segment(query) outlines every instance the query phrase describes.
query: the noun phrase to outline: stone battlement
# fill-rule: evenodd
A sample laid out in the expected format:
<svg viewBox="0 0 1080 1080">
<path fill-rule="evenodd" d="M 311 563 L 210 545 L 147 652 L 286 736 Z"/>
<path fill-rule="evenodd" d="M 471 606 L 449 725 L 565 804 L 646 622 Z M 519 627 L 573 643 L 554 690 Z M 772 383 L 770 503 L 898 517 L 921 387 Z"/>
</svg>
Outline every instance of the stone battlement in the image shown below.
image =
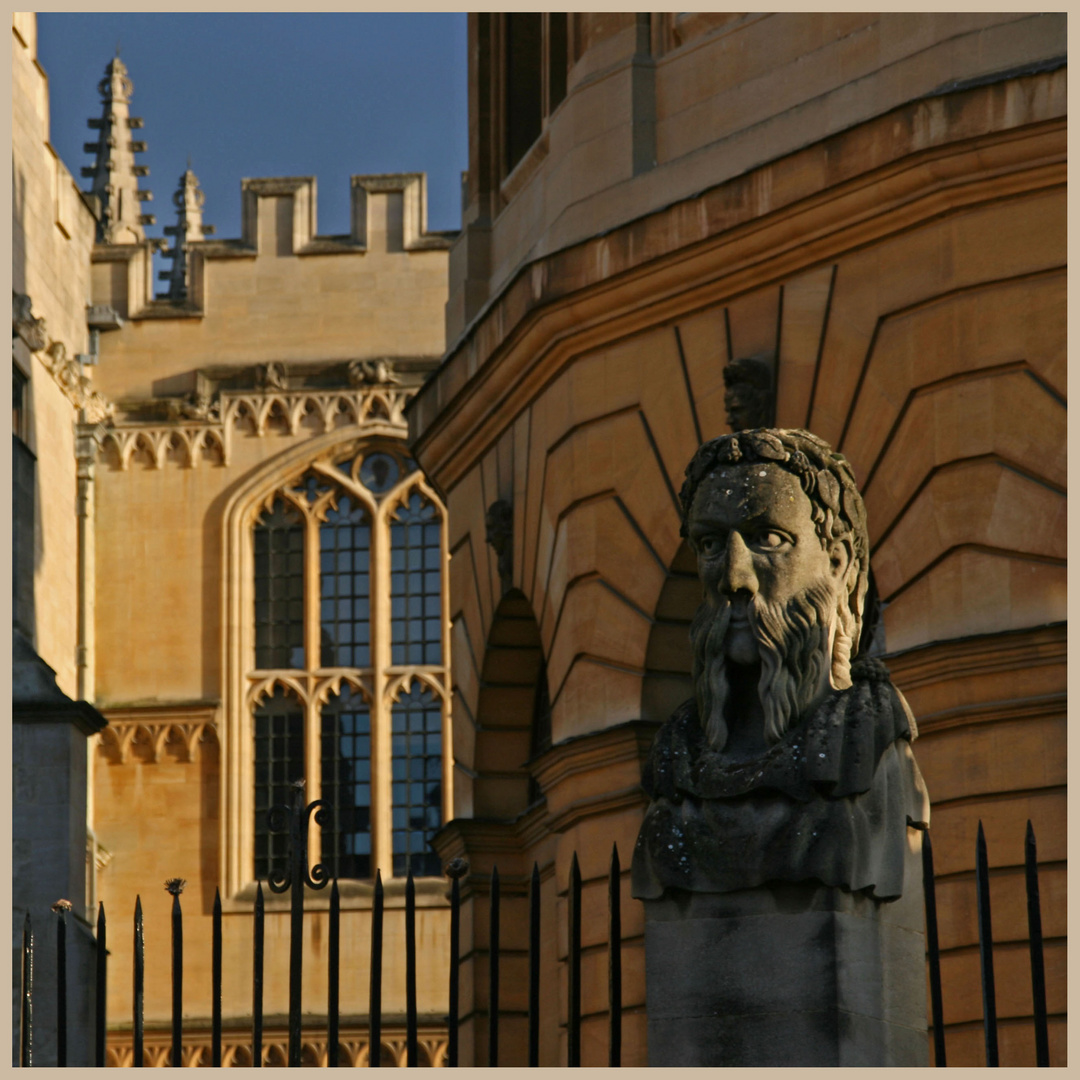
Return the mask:
<svg viewBox="0 0 1080 1080">
<path fill-rule="evenodd" d="M 125 319 L 202 317 L 213 304 L 213 275 L 207 265 L 217 260 L 255 260 L 261 264 L 273 262 L 275 276 L 290 273 L 280 261 L 299 257 L 306 262 L 321 256 L 353 256 L 359 261 L 388 258 L 400 261 L 416 255 L 448 252 L 456 232 L 428 232 L 426 174 L 420 173 L 359 175 L 351 177 L 350 232 L 344 235 L 319 235 L 317 229 L 317 182 L 315 177 L 247 178 L 241 181 L 242 215 L 241 237 L 233 239 L 188 239 L 184 243 L 187 283 L 185 298 L 154 299 L 152 284 L 152 252 L 162 247 L 163 240 L 149 239 L 134 243 L 98 243 L 94 250 L 94 302 L 111 305 Z M 309 277 L 311 270 L 296 272 Z"/>
</svg>

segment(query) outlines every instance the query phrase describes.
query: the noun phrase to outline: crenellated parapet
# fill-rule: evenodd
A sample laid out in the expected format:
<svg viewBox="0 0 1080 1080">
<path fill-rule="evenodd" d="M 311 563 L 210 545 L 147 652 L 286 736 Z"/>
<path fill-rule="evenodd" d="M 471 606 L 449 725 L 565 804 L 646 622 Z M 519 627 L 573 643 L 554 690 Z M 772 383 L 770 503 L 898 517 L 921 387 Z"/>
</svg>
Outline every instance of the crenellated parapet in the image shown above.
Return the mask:
<svg viewBox="0 0 1080 1080">
<path fill-rule="evenodd" d="M 176 238 L 168 252 L 173 266 L 159 275 L 170 283 L 167 293 L 155 300 L 151 284 L 151 264 L 154 247 L 166 247 L 163 240 L 104 241 L 95 246 L 94 300 L 112 305 L 123 316 L 137 320 L 203 317 L 214 304 L 219 280 L 225 297 L 238 273 L 234 260 L 255 261 L 246 273 L 252 278 L 267 274 L 294 279 L 296 287 L 302 289 L 316 271 L 309 262 L 322 256 L 348 259 L 358 279 L 366 263 L 406 262 L 438 253 L 445 259 L 456 233 L 427 230 L 426 174 L 416 173 L 353 176 L 351 180 L 351 220 L 348 234 L 320 235 L 317 230 L 317 182 L 315 177 L 248 178 L 241 181 L 242 221 L 240 238 L 211 239 L 212 228 L 202 225 L 204 196 L 190 168 L 181 178 L 174 200 L 178 213 L 177 223 L 165 230 Z M 120 273 L 104 264 L 127 263 L 127 273 Z M 340 265 L 326 271 L 340 276 Z M 233 270 L 223 269 L 232 261 Z"/>
</svg>

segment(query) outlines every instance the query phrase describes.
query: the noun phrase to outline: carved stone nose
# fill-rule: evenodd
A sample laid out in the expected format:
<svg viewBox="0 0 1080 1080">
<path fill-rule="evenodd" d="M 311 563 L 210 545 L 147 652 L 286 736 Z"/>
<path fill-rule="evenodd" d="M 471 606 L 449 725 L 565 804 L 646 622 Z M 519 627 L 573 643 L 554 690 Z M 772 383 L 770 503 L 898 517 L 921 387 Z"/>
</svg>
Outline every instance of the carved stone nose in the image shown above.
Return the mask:
<svg viewBox="0 0 1080 1080">
<path fill-rule="evenodd" d="M 724 575 L 721 584 L 723 591 L 733 596 L 742 589 L 754 596 L 759 589 L 751 554 L 738 531 L 733 530 L 729 537 L 726 554 Z"/>
</svg>

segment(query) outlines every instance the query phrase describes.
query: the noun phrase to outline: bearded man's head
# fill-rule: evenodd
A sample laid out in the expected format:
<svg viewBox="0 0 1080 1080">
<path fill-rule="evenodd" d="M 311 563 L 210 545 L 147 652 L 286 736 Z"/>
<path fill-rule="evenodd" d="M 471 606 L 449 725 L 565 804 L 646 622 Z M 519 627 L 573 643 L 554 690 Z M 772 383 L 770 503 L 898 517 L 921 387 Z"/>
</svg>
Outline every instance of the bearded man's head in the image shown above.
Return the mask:
<svg viewBox="0 0 1080 1080">
<path fill-rule="evenodd" d="M 702 445 L 688 466 L 680 498 L 683 513 L 682 530 L 696 552 L 705 598 L 692 623 L 693 673 L 699 713 L 709 744 L 719 749 L 727 743 L 732 682 L 755 672 L 767 743 L 776 741 L 829 690 L 849 687 L 851 651 L 860 636 L 869 570 L 869 548 L 865 509 L 848 462 L 819 438 L 803 430 L 761 428 L 720 437 Z"/>
</svg>

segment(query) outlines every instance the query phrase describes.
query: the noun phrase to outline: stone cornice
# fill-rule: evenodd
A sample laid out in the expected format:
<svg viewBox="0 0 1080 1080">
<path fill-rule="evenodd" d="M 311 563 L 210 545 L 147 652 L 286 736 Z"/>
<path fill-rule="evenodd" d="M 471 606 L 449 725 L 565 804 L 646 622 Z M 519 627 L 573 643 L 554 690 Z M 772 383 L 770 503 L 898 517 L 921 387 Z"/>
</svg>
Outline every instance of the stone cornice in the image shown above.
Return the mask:
<svg viewBox="0 0 1080 1080">
<path fill-rule="evenodd" d="M 929 643 L 899 653 L 883 656 L 894 682 L 905 692 L 948 679 L 1021 670 L 1048 664 L 1064 664 L 1067 660 L 1067 626 L 1063 622 L 1045 626 Z M 925 721 L 920 717 L 919 724 L 921 729 Z"/>
<path fill-rule="evenodd" d="M 555 834 L 564 833 L 590 817 L 611 815 L 630 808 L 644 807 L 648 799 L 638 782 L 640 766 L 660 725 L 654 721 L 636 720 L 564 740 L 530 762 L 528 767 L 546 798 L 512 821 L 467 818 L 450 820 L 432 840 L 444 864 L 454 858 L 472 859 L 478 854 L 480 864 L 463 879 L 463 897 L 473 890 L 485 892 L 491 864 L 498 864 L 503 890 L 520 894 L 527 886 L 534 848 Z M 611 777 L 620 765 L 631 767 L 634 782 L 611 789 Z M 582 781 L 577 798 L 566 800 L 557 789 L 574 777 Z M 588 780 L 591 772 L 596 782 Z"/>
<path fill-rule="evenodd" d="M 660 725 L 654 721 L 634 720 L 607 729 L 571 738 L 557 744 L 529 763 L 529 769 L 544 793 L 573 776 L 598 768 L 606 768 L 619 762 L 644 759 Z"/>
<path fill-rule="evenodd" d="M 12 702 L 12 718 L 15 723 L 41 724 L 52 723 L 70 723 L 86 736 L 90 736 L 107 729 L 107 719 L 90 702 L 70 700 L 66 702 L 60 701 L 46 701 Z"/>
<path fill-rule="evenodd" d="M 1052 72 L 911 103 L 684 201 L 526 265 L 472 322 L 408 410 L 413 446 L 422 465 L 446 491 L 451 490 L 544 385 L 575 355 L 683 316 L 953 210 L 1065 184 L 1064 71 Z"/>
<path fill-rule="evenodd" d="M 920 736 L 951 728 L 1019 720 L 1028 721 L 1058 717 L 1065 718 L 1067 710 L 1067 693 L 1061 692 L 1054 694 L 1010 700 L 977 703 L 920 715 L 917 722 Z"/>
<path fill-rule="evenodd" d="M 416 391 L 415 387 L 378 384 L 337 389 L 282 389 L 222 390 L 215 400 L 175 402 L 176 410 L 187 413 L 165 421 L 111 423 L 100 434 L 101 453 L 113 452 L 119 469 L 127 469 L 136 453 L 146 453 L 151 469 L 162 469 L 171 456 L 183 467 L 194 468 L 207 459 L 213 464 L 227 466 L 231 460 L 232 441 L 237 432 L 263 438 L 275 426 L 294 436 L 313 416 L 321 434 L 344 428 L 359 428 L 362 433 L 401 439 L 408 433 L 402 409 Z"/>
</svg>

